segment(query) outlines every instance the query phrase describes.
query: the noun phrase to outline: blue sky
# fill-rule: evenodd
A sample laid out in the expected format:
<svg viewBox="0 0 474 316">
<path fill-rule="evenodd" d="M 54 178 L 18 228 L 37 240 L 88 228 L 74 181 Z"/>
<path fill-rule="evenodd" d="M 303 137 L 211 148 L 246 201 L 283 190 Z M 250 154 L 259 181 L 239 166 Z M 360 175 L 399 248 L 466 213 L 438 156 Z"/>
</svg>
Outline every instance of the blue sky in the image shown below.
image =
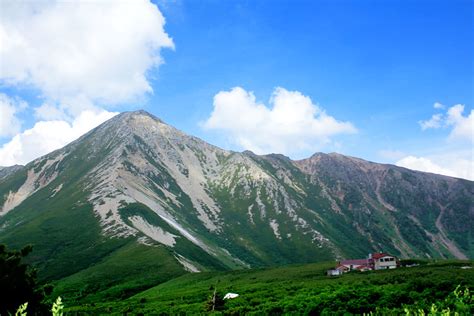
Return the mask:
<svg viewBox="0 0 474 316">
<path fill-rule="evenodd" d="M 153 93 L 137 83 L 123 99 L 102 95 L 89 86 L 58 93 L 63 85 L 40 82 L 42 77 L 26 80 L 17 75 L 14 81 L 6 64 L 10 55 L 3 56 L 0 92 L 9 98 L 14 107 L 25 107 L 14 114 L 20 125 L 11 133 L 0 134 L 0 146 L 8 144 L 14 136 L 32 128 L 38 121 L 60 120 L 73 124 L 85 108 L 113 112 L 143 108 L 178 128 L 224 148 L 238 150 L 260 148 L 261 153 L 280 149 L 293 158 L 307 157 L 316 151 L 330 152 L 334 151 L 378 162 L 396 163 L 411 168 L 471 178 L 474 174 L 472 145 L 474 114 L 473 55 L 473 1 L 263 1 L 159 1 L 152 4 L 167 19 L 164 25 L 150 17 L 150 29 L 136 27 L 133 31 L 147 34 L 162 24 L 164 33 L 172 40 L 172 45 L 165 40 L 156 41 L 156 51 L 162 64 L 139 65 L 133 57 L 142 55 L 132 52 L 123 57 L 117 55 L 117 66 L 130 65 L 123 73 L 135 67 L 143 73 Z M 337 122 L 327 133 L 315 131 L 309 136 L 294 131 L 294 126 L 272 120 L 272 107 L 278 107 L 278 95 L 291 113 L 291 106 L 301 95 L 312 99 L 306 106 L 317 108 L 314 120 L 302 124 L 308 127 L 322 123 L 320 111 Z M 222 117 L 224 107 L 238 99 L 249 109 L 230 128 Z M 260 103 L 269 110 L 251 127 L 245 124 Z M 57 110 L 55 115 L 39 115 L 35 109 L 47 103 Z M 103 38 L 121 38 L 121 32 L 111 28 Z M 72 106 L 78 94 L 86 99 L 87 106 Z M 214 112 L 213 125 L 209 122 L 216 107 L 216 95 L 220 95 L 221 112 Z M 430 124 L 423 130 L 421 121 L 428 121 L 436 114 L 441 115 Z M 147 2 L 137 13 L 155 12 Z M 95 74 L 92 66 L 88 78 L 109 78 Z M 15 73 L 25 61 L 15 56 L 19 68 L 11 70 Z M 58 12 L 65 14 L 75 8 L 60 8 Z M 7 31 L 16 28 L 13 22 L 4 26 Z M 233 87 L 241 87 L 242 93 L 239 99 Z M 74 32 L 54 36 L 81 36 Z M 15 10 L 2 10 L 12 18 Z M 116 43 L 111 41 L 109 51 L 113 53 Z M 264 135 L 258 139 L 250 139 L 255 134 Z M 119 82 L 121 89 L 127 84 L 125 80 Z M 284 135 L 283 125 L 292 135 Z M 437 101 L 444 107 L 433 108 Z M 97 80 L 97 87 L 107 81 Z M 278 143 L 272 143 L 275 137 L 282 140 Z M 453 106 L 464 105 L 463 111 Z M 288 92 L 284 100 L 281 91 Z M 144 48 L 137 43 L 137 51 Z"/>
</svg>

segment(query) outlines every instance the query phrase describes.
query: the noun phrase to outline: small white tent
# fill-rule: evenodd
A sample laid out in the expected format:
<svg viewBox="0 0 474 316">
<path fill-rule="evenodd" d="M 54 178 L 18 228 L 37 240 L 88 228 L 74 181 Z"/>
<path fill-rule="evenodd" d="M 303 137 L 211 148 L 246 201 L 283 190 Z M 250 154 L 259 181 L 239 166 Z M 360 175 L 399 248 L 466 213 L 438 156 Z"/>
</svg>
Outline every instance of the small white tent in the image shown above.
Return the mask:
<svg viewBox="0 0 474 316">
<path fill-rule="evenodd" d="M 227 299 L 233 299 L 239 296 L 239 294 L 233 293 L 228 293 L 224 296 L 224 300 Z"/>
</svg>

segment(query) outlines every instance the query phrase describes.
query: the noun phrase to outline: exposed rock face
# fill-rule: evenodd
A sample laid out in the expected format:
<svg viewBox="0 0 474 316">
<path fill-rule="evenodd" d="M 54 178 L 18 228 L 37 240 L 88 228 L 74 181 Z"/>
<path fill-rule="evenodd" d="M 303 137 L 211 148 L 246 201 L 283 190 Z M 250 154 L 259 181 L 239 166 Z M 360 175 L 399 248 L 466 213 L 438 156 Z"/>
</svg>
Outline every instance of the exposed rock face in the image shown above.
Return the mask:
<svg viewBox="0 0 474 316">
<path fill-rule="evenodd" d="M 304 262 L 365 255 L 369 252 L 382 250 L 404 257 L 473 257 L 473 182 L 465 180 L 408 170 L 394 166 L 378 164 L 337 154 L 318 153 L 307 159 L 295 161 L 281 155 L 258 156 L 250 152 L 238 153 L 224 150 L 185 134 L 143 111 L 120 114 L 67 146 L 3 176 L 4 169 L 0 169 L 0 237 L 12 239 L 23 230 L 33 229 L 26 223 L 40 215 L 31 210 L 32 201 L 45 212 L 50 212 L 58 204 L 70 211 L 87 206 L 100 224 L 101 234 L 109 239 L 134 238 L 140 243 L 151 246 L 161 244 L 169 248 L 175 258 L 190 272 L 206 269 L 206 263 L 198 258 L 205 254 L 223 266 L 232 267 L 259 266 L 280 263 Z"/>
</svg>

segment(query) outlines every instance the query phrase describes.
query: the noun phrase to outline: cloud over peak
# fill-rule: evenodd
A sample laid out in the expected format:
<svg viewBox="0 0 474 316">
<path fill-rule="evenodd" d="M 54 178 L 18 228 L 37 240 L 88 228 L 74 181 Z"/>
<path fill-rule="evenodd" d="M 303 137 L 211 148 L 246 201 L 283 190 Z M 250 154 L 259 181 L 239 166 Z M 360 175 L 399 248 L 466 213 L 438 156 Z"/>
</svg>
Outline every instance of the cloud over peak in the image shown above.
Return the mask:
<svg viewBox="0 0 474 316">
<path fill-rule="evenodd" d="M 147 75 L 162 63 L 161 48 L 174 48 L 173 41 L 164 30 L 165 20 L 158 7 L 148 0 L 88 1 L 75 2 L 54 0 L 38 1 L 25 1 L 3 0 L 0 4 L 0 82 L 2 86 L 28 90 L 39 91 L 38 102 L 42 105 L 31 108 L 36 121 L 33 127 L 22 132 L 18 116 L 21 105 L 14 96 L 0 95 L 0 137 L 14 137 L 0 147 L 0 165 L 23 164 L 64 145 L 116 114 L 105 110 L 117 105 L 126 105 L 154 91 Z"/>
<path fill-rule="evenodd" d="M 472 155 L 472 151 L 468 150 L 457 150 L 459 151 L 447 152 L 443 154 L 432 155 L 427 157 L 419 156 L 407 156 L 399 160 L 395 163 L 397 166 L 404 167 L 409 169 L 455 177 L 462 178 L 474 181 L 474 161 Z"/>
<path fill-rule="evenodd" d="M 289 91 L 281 87 L 275 88 L 269 102 L 270 107 L 256 101 L 255 95 L 240 87 L 236 87 L 228 91 L 221 91 L 214 96 L 214 109 L 210 116 L 203 124 L 203 128 L 217 130 L 223 133 L 234 143 L 242 147 L 260 153 L 266 153 L 275 152 L 287 154 L 297 154 L 301 152 L 314 150 L 323 144 L 330 142 L 332 137 L 338 134 L 351 134 L 357 131 L 352 123 L 339 121 L 325 112 L 308 97 L 297 91 Z"/>
<path fill-rule="evenodd" d="M 21 121 L 17 118 L 17 113 L 27 108 L 27 104 L 22 100 L 18 98 L 11 98 L 4 93 L 0 93 L 0 138 L 5 137 L 12 136 L 19 132 L 21 127 Z"/>
<path fill-rule="evenodd" d="M 121 1 L 93 1 L 65 2 L 59 1 L 37 2 L 17 2 L 3 1 L 0 16 L 0 38 L 2 43 L 0 47 L 1 65 L 0 79 L 9 84 L 31 86 L 41 91 L 44 98 L 56 101 L 67 107 L 70 100 L 79 97 L 86 98 L 93 102 L 109 104 L 116 104 L 132 100 L 152 90 L 146 76 L 148 70 L 163 63 L 160 53 L 160 48 L 173 48 L 173 41 L 164 30 L 165 19 L 156 6 L 145 0 Z"/>
<path fill-rule="evenodd" d="M 25 164 L 40 156 L 60 148 L 76 139 L 101 123 L 109 119 L 117 114 L 102 110 L 96 111 L 85 110 L 70 123 L 61 120 L 45 121 L 37 122 L 32 128 L 20 133 L 13 137 L 11 141 L 0 147 L 0 166 L 7 166 L 17 164 Z"/>
</svg>

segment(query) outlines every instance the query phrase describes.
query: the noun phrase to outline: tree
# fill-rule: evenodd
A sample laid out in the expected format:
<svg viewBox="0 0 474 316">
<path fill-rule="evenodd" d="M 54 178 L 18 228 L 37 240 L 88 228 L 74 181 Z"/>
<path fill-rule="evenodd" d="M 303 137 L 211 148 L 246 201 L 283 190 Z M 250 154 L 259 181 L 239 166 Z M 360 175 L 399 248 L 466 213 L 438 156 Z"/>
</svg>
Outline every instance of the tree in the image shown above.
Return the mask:
<svg viewBox="0 0 474 316">
<path fill-rule="evenodd" d="M 205 310 L 207 311 L 211 311 L 211 312 L 223 310 L 225 302 L 222 295 L 220 295 L 222 294 L 217 292 L 217 283 L 216 286 L 212 288 L 213 290 L 213 294 L 211 294 L 206 302 L 205 306 Z"/>
<path fill-rule="evenodd" d="M 0 244 L 0 315 L 14 314 L 18 307 L 24 303 L 28 303 L 27 308 L 29 314 L 43 314 L 46 308 L 41 303 L 44 297 L 44 293 L 43 288 L 38 287 L 36 270 L 28 264 L 23 263 L 23 259 L 32 251 L 32 246 L 27 246 L 19 251 L 15 250 L 8 250 L 6 245 Z"/>
</svg>

